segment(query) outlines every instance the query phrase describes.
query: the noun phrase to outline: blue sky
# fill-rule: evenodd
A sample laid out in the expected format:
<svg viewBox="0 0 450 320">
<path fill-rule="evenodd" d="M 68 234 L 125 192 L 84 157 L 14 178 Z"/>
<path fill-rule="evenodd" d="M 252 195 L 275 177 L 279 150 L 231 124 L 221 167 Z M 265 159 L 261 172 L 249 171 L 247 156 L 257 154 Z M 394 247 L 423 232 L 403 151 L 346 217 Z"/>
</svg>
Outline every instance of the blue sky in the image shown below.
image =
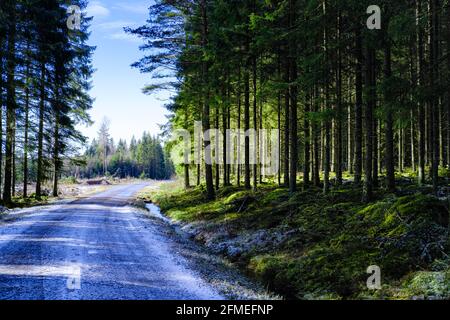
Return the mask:
<svg viewBox="0 0 450 320">
<path fill-rule="evenodd" d="M 149 75 L 142 74 L 136 69 L 130 68 L 131 64 L 143 56 L 143 52 L 139 51 L 139 46 L 143 41 L 126 34 L 122 28 L 126 26 L 136 27 L 144 24 L 148 16 L 148 8 L 153 0 L 136 0 L 132 1 L 112 0 L 92 0 L 87 9 L 88 15 L 94 17 L 91 28 L 91 35 L 89 44 L 97 47 L 93 57 L 93 65 L 96 71 L 93 77 L 93 88 L 90 95 L 96 99 L 90 114 L 95 123 L 92 127 L 80 127 L 81 131 L 90 139 L 95 138 L 101 121 L 105 116 L 110 120 L 111 128 L 111 135 L 116 142 L 120 138 L 130 140 L 133 135 L 140 137 L 144 131 L 154 134 L 159 134 L 159 125 L 167 122 L 165 116 L 168 112 L 163 107 L 170 96 L 170 92 L 162 92 L 155 96 L 144 95 L 141 90 L 145 85 L 151 81 Z"/>
</svg>

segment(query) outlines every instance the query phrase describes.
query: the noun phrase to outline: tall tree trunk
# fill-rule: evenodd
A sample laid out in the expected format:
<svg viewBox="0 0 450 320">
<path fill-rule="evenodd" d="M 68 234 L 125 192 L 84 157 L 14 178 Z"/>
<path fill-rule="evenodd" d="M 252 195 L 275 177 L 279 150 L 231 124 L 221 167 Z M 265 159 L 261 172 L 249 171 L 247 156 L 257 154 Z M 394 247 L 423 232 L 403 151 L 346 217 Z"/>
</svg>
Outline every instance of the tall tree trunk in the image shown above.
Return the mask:
<svg viewBox="0 0 450 320">
<path fill-rule="evenodd" d="M 238 114 L 237 125 L 238 129 L 237 144 L 237 176 L 236 178 L 237 182 L 237 186 L 241 186 L 241 131 L 241 110 L 242 106 L 241 97 L 241 69 L 239 65 L 238 72 L 238 82 L 237 87 L 238 85 L 237 94 Z"/>
<path fill-rule="evenodd" d="M 43 178 L 43 151 L 44 129 L 44 123 L 45 101 L 45 86 L 46 70 L 46 66 L 44 60 L 41 63 L 40 95 L 39 112 L 38 137 L 38 152 L 37 167 L 36 188 L 35 195 L 37 199 L 40 199 L 42 195 L 42 190 L 41 186 Z"/>
<path fill-rule="evenodd" d="M 218 131 L 217 130 L 215 137 L 214 136 L 215 142 L 214 146 L 215 154 L 215 168 L 214 172 L 215 176 L 215 186 L 216 190 L 219 190 L 220 186 L 220 167 L 219 163 L 220 159 L 219 158 L 219 151 L 218 153 L 220 146 L 219 144 L 220 140 L 220 136 Z M 216 129 L 219 130 L 219 112 L 220 114 L 219 106 L 216 106 L 215 111 L 215 121 L 214 125 Z"/>
<path fill-rule="evenodd" d="M 289 187 L 289 177 L 290 171 L 289 169 L 290 159 L 289 147 L 290 135 L 290 92 L 288 87 L 285 91 L 285 97 L 284 110 L 285 114 L 284 125 L 285 125 L 284 130 L 284 183 L 285 187 Z M 288 86 L 290 79 L 289 71 L 290 73 L 289 59 L 286 59 L 284 82 Z"/>
<path fill-rule="evenodd" d="M 202 150 L 201 146 L 198 146 L 197 155 L 198 162 L 197 165 L 197 178 L 196 185 L 199 186 L 201 185 L 201 170 L 202 164 L 201 166 L 202 160 Z M 203 97 L 199 96 L 198 104 L 200 111 L 202 123 L 203 126 L 203 119 L 202 121 L 203 113 L 202 98 Z M 196 141 L 201 141 L 201 135 L 204 134 L 200 132 L 199 134 L 198 132 L 195 138 L 196 139 L 198 140 Z"/>
<path fill-rule="evenodd" d="M 382 145 L 383 137 L 382 130 L 383 128 L 381 120 L 377 120 L 377 168 L 377 188 L 379 183 L 378 180 L 378 173 L 383 175 L 383 166 Z"/>
<path fill-rule="evenodd" d="M 446 166 L 444 152 L 445 154 L 443 139 L 443 134 L 444 130 L 443 125 L 444 120 L 443 117 L 443 105 L 441 97 L 439 97 L 438 102 L 438 134 L 439 154 L 439 165 L 442 167 Z M 439 77 L 438 82 L 441 83 L 441 79 L 442 80 L 439 75 Z"/>
<path fill-rule="evenodd" d="M 374 71 L 375 59 L 375 49 L 369 47 L 367 48 L 366 65 L 366 82 L 368 87 L 368 94 L 365 113 L 365 128 L 366 132 L 365 139 L 365 162 L 364 179 L 363 202 L 370 202 L 373 197 L 373 159 L 373 112 L 375 103 L 374 99 L 375 95 Z"/>
<path fill-rule="evenodd" d="M 297 173 L 298 151 L 298 121 L 297 100 L 298 88 L 296 83 L 297 79 L 297 63 L 296 58 L 297 56 L 296 41 L 294 34 L 294 32 L 289 41 L 290 61 L 290 96 L 291 100 L 290 107 L 290 168 L 289 191 L 292 193 L 297 191 Z M 290 20 L 289 24 L 292 29 L 295 24 L 296 18 L 296 4 L 295 0 L 289 0 L 290 16 Z"/>
<path fill-rule="evenodd" d="M 336 128 L 337 134 L 335 141 L 336 145 L 336 153 L 335 157 L 336 161 L 336 181 L 338 185 L 342 185 L 343 157 L 343 135 L 342 116 L 343 112 L 342 103 L 342 60 L 341 37 L 341 32 L 342 22 L 341 14 L 339 11 L 337 21 L 337 42 L 338 40 L 337 57 L 336 82 L 337 100 Z"/>
<path fill-rule="evenodd" d="M 197 164 L 197 185 L 198 187 L 201 183 L 201 164 Z"/>
<path fill-rule="evenodd" d="M 282 104 L 282 94 L 281 90 L 278 90 L 277 105 L 277 122 L 278 126 L 277 127 L 279 131 L 278 140 L 278 185 L 281 186 L 281 133 L 281 126 Z M 282 74 L 281 76 L 281 55 L 282 54 L 278 53 L 278 77 L 281 81 Z"/>
<path fill-rule="evenodd" d="M 29 137 L 29 113 L 30 105 L 29 107 L 30 97 L 30 57 L 27 57 L 26 73 L 25 96 L 25 106 L 24 133 L 23 159 L 23 198 L 27 198 L 28 194 L 28 158 L 29 140 L 28 135 Z M 30 52 L 30 45 L 28 41 L 27 50 L 27 54 L 31 53 Z"/>
<path fill-rule="evenodd" d="M 363 72 L 362 65 L 363 61 L 362 42 L 361 31 L 359 26 L 357 26 L 355 35 L 356 39 L 356 67 L 355 74 L 356 72 L 355 85 L 356 100 L 355 105 L 355 125 L 354 129 L 355 145 L 354 168 L 354 181 L 357 186 L 361 183 L 362 173 L 362 164 L 363 138 L 362 125 L 363 119 L 362 115 L 363 101 L 363 82 L 362 84 Z"/>
<path fill-rule="evenodd" d="M 257 101 L 257 57 L 253 55 L 252 62 L 252 67 L 253 75 L 252 79 L 253 81 L 253 114 L 254 142 L 253 147 L 254 149 L 253 153 L 254 153 L 253 176 L 253 190 L 257 190 L 258 178 L 258 167 L 257 163 L 258 155 L 258 131 L 257 116 L 258 112 Z"/>
<path fill-rule="evenodd" d="M 3 108 L 4 100 L 3 96 L 4 84 L 3 78 L 4 77 L 0 76 L 0 146 L 3 146 Z M 2 173 L 3 165 L 3 151 L 1 147 L 0 149 L 0 200 L 3 196 L 2 188 L 3 186 L 3 171 Z M 3 64 L 3 50 L 0 50 L 0 75 L 3 75 L 4 71 Z M 4 43 L 3 36 L 0 36 L 0 48 L 3 48 Z"/>
<path fill-rule="evenodd" d="M 311 145 L 309 113 L 311 110 L 311 101 L 310 94 L 308 93 L 305 104 L 304 117 L 304 157 L 303 180 L 303 186 L 306 190 L 309 186 L 310 182 L 310 172 L 311 158 L 310 147 Z"/>
<path fill-rule="evenodd" d="M 13 132 L 12 151 L 12 171 L 11 176 L 12 174 L 11 185 L 11 193 L 12 197 L 16 197 L 16 183 L 17 179 L 16 164 L 16 130 L 16 117 L 14 117 Z"/>
<path fill-rule="evenodd" d="M 202 77 L 204 82 L 204 86 L 205 90 L 203 100 L 203 129 L 206 133 L 210 128 L 210 111 L 209 94 L 210 96 L 209 87 L 209 67 L 207 61 L 203 60 L 202 65 Z M 215 198 L 215 193 L 213 184 L 212 163 L 210 147 L 211 142 L 208 133 L 204 139 L 205 157 L 206 161 L 205 166 L 205 173 L 207 196 L 208 199 L 211 200 Z M 205 52 L 208 44 L 208 28 L 207 5 L 206 0 L 201 0 L 200 5 L 201 14 L 202 18 L 202 47 Z"/>
<path fill-rule="evenodd" d="M 228 185 L 227 178 L 227 145 L 228 141 L 227 132 L 228 123 L 227 118 L 227 103 L 228 105 L 227 98 L 227 92 L 226 87 L 224 87 L 222 93 L 223 102 L 222 105 L 222 147 L 223 175 L 223 186 L 227 186 Z M 223 86 L 225 86 L 226 81 L 225 80 Z"/>
<path fill-rule="evenodd" d="M 227 153 L 226 162 L 226 172 L 227 170 L 226 179 L 226 185 L 231 185 L 231 171 L 232 167 L 230 162 L 228 161 L 231 157 L 233 150 L 231 150 L 231 137 L 229 132 L 226 133 L 227 141 L 229 142 L 226 147 L 226 155 Z M 227 69 L 227 101 L 226 105 L 227 109 L 227 129 L 231 129 L 231 89 L 229 72 Z"/>
<path fill-rule="evenodd" d="M 430 80 L 431 88 L 435 88 L 438 86 L 439 72 L 439 22 L 438 18 L 439 0 L 429 0 L 430 12 L 430 27 L 431 25 L 430 34 Z M 439 98 L 432 94 L 429 106 L 431 118 L 431 141 L 432 157 L 431 174 L 433 185 L 433 190 L 436 195 L 438 191 L 438 180 L 439 158 L 439 140 L 438 131 L 439 121 L 438 116 L 439 102 Z"/>
<path fill-rule="evenodd" d="M 352 116 L 353 112 L 351 103 L 348 104 L 347 117 L 347 169 L 350 174 L 354 174 L 354 168 L 353 164 L 354 160 L 354 137 Z M 349 90 L 351 90 L 351 86 L 350 85 L 351 80 L 349 77 Z M 351 93 L 348 95 L 351 96 Z"/>
<path fill-rule="evenodd" d="M 245 181 L 245 189 L 251 189 L 251 185 L 250 162 L 250 138 L 248 134 L 248 130 L 250 129 L 250 77 L 248 69 L 250 63 L 247 63 L 247 68 L 244 69 L 244 126 L 246 134 L 245 137 L 245 165 L 244 169 Z M 247 40 L 246 47 L 246 52 L 249 52 L 249 45 Z"/>
<path fill-rule="evenodd" d="M 190 183 L 189 166 L 190 166 L 188 162 L 189 161 L 189 157 L 186 153 L 184 156 L 184 185 L 185 189 L 189 189 L 190 187 Z M 184 124 L 187 129 L 188 126 L 188 112 L 187 107 L 184 111 Z"/>
<path fill-rule="evenodd" d="M 450 86 L 448 86 L 446 94 L 447 97 L 446 102 L 446 133 L 445 131 L 446 139 L 445 138 L 446 145 L 446 162 L 449 167 L 450 165 Z M 450 2 L 447 2 L 446 11 L 447 21 L 447 36 L 446 34 L 447 40 L 447 71 L 450 75 L 450 18 Z"/>
<path fill-rule="evenodd" d="M 422 100 L 418 104 L 419 113 L 418 116 L 418 160 L 418 184 L 422 186 L 425 182 L 426 149 L 426 132 L 425 119 L 426 115 L 424 106 Z M 422 0 L 416 0 L 416 21 L 417 43 L 418 47 L 417 52 L 417 86 L 420 87 L 424 85 L 424 73 L 423 75 L 424 68 L 424 38 L 420 20 L 422 13 Z"/>
<path fill-rule="evenodd" d="M 54 94 L 55 98 L 53 102 L 53 114 L 54 118 L 53 129 L 53 152 L 52 156 L 53 166 L 53 189 L 52 193 L 53 197 L 58 197 L 59 194 L 58 189 L 58 184 L 60 171 L 61 167 L 60 154 L 61 151 L 60 146 L 60 115 L 62 107 L 60 103 L 60 99 L 62 95 L 62 91 L 63 81 L 61 77 L 61 69 L 63 69 L 61 61 L 56 57 L 55 71 L 56 75 L 55 77 Z M 107 144 L 105 142 L 105 147 Z"/>
<path fill-rule="evenodd" d="M 266 152 L 265 145 L 267 142 L 262 140 L 263 124 L 263 107 L 264 103 L 263 99 L 260 99 L 259 106 L 259 129 L 258 140 L 259 142 L 258 149 L 260 153 L 259 160 L 260 158 L 259 175 L 259 182 L 261 186 L 263 183 L 263 178 L 265 175 L 265 167 L 262 160 L 266 156 Z M 264 82 L 262 78 L 260 84 L 262 86 Z"/>
<path fill-rule="evenodd" d="M 327 118 L 323 121 L 325 122 L 324 127 L 324 137 L 323 141 L 324 155 L 324 186 L 323 190 L 325 194 L 329 192 L 330 188 L 330 183 L 331 155 L 331 122 L 327 114 Z M 324 91 L 325 96 L 324 103 L 324 111 L 328 111 L 329 95 L 329 84 L 328 71 L 327 69 L 329 61 L 328 50 L 328 34 L 327 27 L 328 26 L 324 25 L 323 33 L 324 55 L 325 62 L 324 65 L 326 66 L 325 71 L 324 78 L 325 76 Z M 323 12 L 324 16 L 327 16 L 327 4 L 326 0 L 323 0 Z"/>
<path fill-rule="evenodd" d="M 378 142 L 379 137 L 378 136 L 379 122 L 378 120 L 374 118 L 373 121 L 373 142 L 372 140 L 373 148 L 373 164 L 372 175 L 373 187 L 374 189 L 378 188 L 379 184 L 378 182 L 379 164 L 379 159 L 378 148 L 379 140 Z M 375 110 L 375 105 L 374 108 Z"/>
<path fill-rule="evenodd" d="M 314 120 L 312 129 L 313 139 L 313 153 L 314 157 L 313 174 L 313 185 L 318 188 L 320 184 L 320 129 L 317 120 Z M 318 86 L 316 83 L 314 90 L 314 101 L 313 105 L 315 113 L 319 112 L 319 93 Z"/>
<path fill-rule="evenodd" d="M 6 106 L 7 110 L 6 121 L 6 134 L 5 157 L 5 178 L 3 194 L 3 202 L 8 205 L 11 204 L 12 172 L 13 149 L 14 133 L 16 102 L 15 98 L 16 94 L 15 80 L 16 62 L 15 50 L 16 38 L 16 22 L 15 1 L 11 6 L 11 12 L 8 33 L 8 46 L 7 61 L 6 65 L 7 69 L 7 81 L 6 85 L 7 97 Z"/>
<path fill-rule="evenodd" d="M 54 139 L 53 154 L 53 166 L 54 170 L 53 175 L 53 197 L 58 197 L 58 183 L 60 167 L 59 153 L 60 135 L 59 129 L 60 125 L 59 108 L 56 108 L 55 113 L 54 134 L 53 132 Z"/>
<path fill-rule="evenodd" d="M 411 93 L 410 98 L 412 102 L 414 99 L 414 95 L 417 89 L 417 75 L 416 64 L 415 60 L 417 56 L 417 52 L 416 35 L 412 34 L 410 40 L 410 44 L 409 48 L 410 54 L 410 62 L 409 60 L 410 68 L 410 74 L 412 86 L 415 90 Z M 417 113 L 415 109 L 410 109 L 410 139 L 411 159 L 411 163 L 412 171 L 416 173 L 417 171 L 417 159 L 416 155 L 417 151 L 416 142 L 416 117 Z"/>
<path fill-rule="evenodd" d="M 394 152 L 394 140 L 393 121 L 392 108 L 390 104 L 391 102 L 391 97 L 389 93 L 389 89 L 386 89 L 384 96 L 386 113 L 385 134 L 385 154 L 386 176 L 386 182 L 387 188 L 390 192 L 394 192 L 396 188 L 395 185 L 395 175 Z M 387 38 L 384 47 L 384 76 L 386 81 L 389 81 L 392 75 L 391 58 L 391 51 L 390 42 Z"/>
<path fill-rule="evenodd" d="M 415 172 L 416 172 L 416 155 L 415 136 L 415 123 L 414 110 L 411 110 L 410 115 L 411 119 L 410 120 L 410 135 L 411 155 L 411 159 L 412 171 Z"/>
</svg>

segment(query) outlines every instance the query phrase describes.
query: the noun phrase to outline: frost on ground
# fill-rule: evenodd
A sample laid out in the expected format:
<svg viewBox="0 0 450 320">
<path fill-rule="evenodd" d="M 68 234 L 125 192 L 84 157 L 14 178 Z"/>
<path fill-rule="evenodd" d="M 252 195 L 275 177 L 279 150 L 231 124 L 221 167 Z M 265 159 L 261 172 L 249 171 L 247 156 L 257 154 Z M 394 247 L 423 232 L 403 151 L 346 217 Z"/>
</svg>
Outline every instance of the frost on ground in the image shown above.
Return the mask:
<svg viewBox="0 0 450 320">
<path fill-rule="evenodd" d="M 269 292 L 259 284 L 245 276 L 227 261 L 218 255 L 219 251 L 213 246 L 204 247 L 192 241 L 195 231 L 191 230 L 186 226 L 182 227 L 172 221 L 161 213 L 158 207 L 153 204 L 147 204 L 147 216 L 151 219 L 159 222 L 165 228 L 177 245 L 177 253 L 181 254 L 192 267 L 192 269 L 197 271 L 204 279 L 218 290 L 223 295 L 229 299 L 236 300 L 263 300 L 282 299 L 279 297 Z"/>
</svg>

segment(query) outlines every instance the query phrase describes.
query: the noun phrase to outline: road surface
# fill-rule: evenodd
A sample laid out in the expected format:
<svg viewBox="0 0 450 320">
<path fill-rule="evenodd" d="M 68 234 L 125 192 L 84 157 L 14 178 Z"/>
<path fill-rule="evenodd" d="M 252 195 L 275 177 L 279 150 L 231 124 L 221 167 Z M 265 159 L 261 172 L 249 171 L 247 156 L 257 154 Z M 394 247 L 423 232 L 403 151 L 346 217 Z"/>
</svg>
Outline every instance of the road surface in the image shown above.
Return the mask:
<svg viewBox="0 0 450 320">
<path fill-rule="evenodd" d="M 109 299 L 145 300 L 150 299 L 220 299 L 224 298 L 213 286 L 199 275 L 179 252 L 177 245 L 159 223 L 146 217 L 144 213 L 128 205 L 128 202 L 136 192 L 143 188 L 145 184 L 116 186 L 105 192 L 69 203 L 28 210 L 29 212 L 5 223 L 0 223 L 0 299 L 44 299 L 48 300 Z"/>
</svg>

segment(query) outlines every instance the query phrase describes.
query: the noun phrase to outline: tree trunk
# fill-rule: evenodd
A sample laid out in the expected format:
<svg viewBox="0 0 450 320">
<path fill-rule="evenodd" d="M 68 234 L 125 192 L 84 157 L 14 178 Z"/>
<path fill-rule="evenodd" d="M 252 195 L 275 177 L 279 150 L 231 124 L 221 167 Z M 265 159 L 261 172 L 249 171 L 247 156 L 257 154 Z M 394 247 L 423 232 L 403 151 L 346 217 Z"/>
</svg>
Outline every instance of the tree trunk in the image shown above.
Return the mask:
<svg viewBox="0 0 450 320">
<path fill-rule="evenodd" d="M 331 122 L 327 114 L 327 118 L 323 121 L 325 122 L 324 127 L 325 127 L 324 132 L 323 146 L 324 150 L 324 164 L 323 162 L 324 170 L 324 186 L 323 190 L 326 195 L 330 189 L 330 183 L 331 155 Z M 325 97 L 324 102 L 324 111 L 328 111 L 329 95 L 329 86 L 328 71 L 326 67 L 324 77 L 325 77 L 324 90 Z M 323 32 L 324 55 L 325 61 L 324 65 L 328 66 L 329 61 L 328 50 L 328 34 L 327 27 L 325 24 Z M 323 0 L 323 13 L 326 17 L 327 13 L 327 9 L 326 0 Z"/>
<path fill-rule="evenodd" d="M 14 116 L 13 132 L 12 151 L 12 171 L 11 175 L 12 175 L 11 189 L 11 193 L 12 197 L 16 197 L 16 182 L 17 180 L 16 163 L 16 120 Z"/>
<path fill-rule="evenodd" d="M 4 77 L 0 76 L 0 146 L 3 146 L 3 105 L 4 101 L 3 97 L 4 83 L 3 78 Z M 3 196 L 2 188 L 3 186 L 3 171 L 2 173 L 3 165 L 3 151 L 1 147 L 0 150 L 0 198 L 4 197 Z M 3 67 L 3 50 L 0 50 L 0 75 L 3 75 L 4 70 Z M 4 43 L 3 38 L 3 36 L 0 36 L 0 48 L 3 48 Z"/>
<path fill-rule="evenodd" d="M 439 22 L 438 18 L 439 0 L 429 0 L 431 12 L 430 13 L 431 24 L 430 35 L 430 67 L 431 65 L 430 80 L 431 88 L 435 88 L 438 86 L 439 72 Z M 439 158 L 439 142 L 438 131 L 439 121 L 438 117 L 439 101 L 439 97 L 432 95 L 430 103 L 431 123 L 431 136 L 432 158 L 431 174 L 433 185 L 433 190 L 436 195 L 438 191 L 438 180 Z"/>
<path fill-rule="evenodd" d="M 245 188 L 249 190 L 251 187 L 250 159 L 250 138 L 248 134 L 248 130 L 250 129 L 250 76 L 249 72 L 250 62 L 250 58 L 247 58 L 247 64 L 245 69 L 244 67 L 244 129 L 246 133 L 245 138 L 245 159 L 244 172 Z M 250 50 L 249 45 L 249 40 L 247 37 L 246 44 L 246 48 L 244 52 L 249 53 Z"/>
<path fill-rule="evenodd" d="M 313 184 L 316 188 L 320 186 L 320 130 L 317 121 L 318 120 L 314 120 L 312 129 L 313 139 L 313 153 L 314 157 L 313 174 Z M 320 97 L 319 96 L 318 86 L 316 83 L 314 90 L 314 110 L 313 110 L 316 114 L 319 110 L 319 105 L 318 101 Z"/>
<path fill-rule="evenodd" d="M 253 153 L 254 153 L 253 176 L 253 190 L 257 190 L 258 178 L 258 167 L 257 163 L 258 155 L 258 131 L 257 116 L 258 112 L 257 103 L 257 59 L 255 55 L 252 59 L 252 64 L 253 78 L 252 76 L 253 84 L 253 118 L 254 138 L 254 142 L 253 146 L 254 150 Z"/>
<path fill-rule="evenodd" d="M 237 186 L 241 186 L 241 159 L 242 161 L 241 154 L 241 107 L 242 109 L 241 100 L 241 69 L 239 66 L 238 71 L 238 85 L 237 83 L 238 89 L 237 96 L 238 112 L 237 127 L 238 127 L 237 148 L 237 176 L 236 178 L 237 182 Z"/>
<path fill-rule="evenodd" d="M 184 185 L 185 189 L 189 189 L 190 187 L 190 183 L 189 166 L 190 166 L 188 162 L 189 160 L 189 156 L 186 154 L 184 154 Z M 187 129 L 188 126 L 188 110 L 185 109 L 184 112 L 184 124 Z"/>
<path fill-rule="evenodd" d="M 285 187 L 289 187 L 289 176 L 290 170 L 289 172 L 290 156 L 289 152 L 290 130 L 290 96 L 289 87 L 285 91 L 285 106 L 284 110 L 285 114 L 284 125 L 285 125 L 284 132 L 284 183 Z M 284 83 L 288 86 L 290 79 L 289 71 L 290 69 L 289 65 L 289 61 L 287 58 L 286 61 Z"/>
<path fill-rule="evenodd" d="M 419 113 L 418 116 L 418 174 L 418 184 L 422 186 L 425 182 L 426 149 L 426 132 L 425 119 L 426 115 L 422 100 L 418 104 Z M 417 53 L 417 86 L 420 87 L 424 85 L 424 77 L 423 73 L 424 67 L 424 47 L 423 42 L 424 38 L 422 30 L 420 23 L 420 18 L 422 14 L 422 0 L 416 0 L 416 16 L 417 42 L 418 46 Z"/>
<path fill-rule="evenodd" d="M 389 93 L 389 89 L 387 89 L 384 95 L 386 112 L 385 135 L 386 142 L 385 147 L 385 154 L 386 176 L 386 183 L 388 191 L 394 192 L 396 188 L 395 183 L 395 175 L 394 152 L 394 141 L 393 120 L 392 109 L 390 105 L 391 101 L 391 98 Z M 392 75 L 391 60 L 391 54 L 390 41 L 386 38 L 384 57 L 384 72 L 385 80 L 388 82 Z"/>
<path fill-rule="evenodd" d="M 446 101 L 446 133 L 445 131 L 446 139 L 445 138 L 446 145 L 446 160 L 447 166 L 450 166 L 450 86 L 449 86 L 446 93 L 447 98 Z M 450 2 L 447 2 L 446 10 L 447 22 L 447 67 L 450 73 L 450 16 Z"/>
<path fill-rule="evenodd" d="M 59 153 L 60 135 L 59 129 L 60 123 L 59 112 L 59 108 L 55 108 L 55 114 L 54 133 L 53 160 L 53 165 L 54 169 L 53 176 L 53 197 L 58 197 L 58 183 L 60 167 Z"/>
<path fill-rule="evenodd" d="M 28 139 L 29 133 L 29 110 L 30 94 L 29 90 L 30 82 L 30 57 L 27 57 L 26 75 L 25 94 L 25 104 L 24 109 L 25 107 L 24 131 L 23 162 L 23 198 L 27 198 L 28 194 L 28 155 L 29 143 Z M 30 46 L 28 41 L 27 49 L 29 55 Z"/>
<path fill-rule="evenodd" d="M 311 99 L 309 93 L 306 98 L 304 114 L 304 157 L 303 180 L 303 185 L 304 189 L 308 189 L 310 182 L 310 172 L 311 158 L 310 149 L 311 144 L 310 137 L 310 128 L 309 113 L 311 110 Z"/>
<path fill-rule="evenodd" d="M 372 141 L 373 147 L 373 165 L 372 174 L 373 188 L 375 189 L 379 187 L 378 180 L 379 161 L 378 146 L 379 143 L 378 138 L 379 140 L 378 134 L 379 122 L 377 119 L 373 119 L 373 143 Z M 374 108 L 375 110 L 375 105 Z"/>
<path fill-rule="evenodd" d="M 281 90 L 278 91 L 277 106 L 277 121 L 279 133 L 278 138 L 278 185 L 281 186 L 281 123 L 282 103 L 282 94 Z M 278 76 L 280 80 L 281 78 L 281 55 L 282 54 L 278 53 Z"/>
<path fill-rule="evenodd" d="M 227 99 L 227 92 L 226 88 L 223 88 L 222 96 L 223 100 L 222 107 L 222 140 L 223 138 L 222 145 L 222 149 L 223 155 L 222 153 L 223 169 L 223 186 L 227 186 L 228 185 L 227 178 L 228 174 L 227 173 L 227 141 L 228 143 L 227 130 L 228 125 L 227 116 L 227 105 L 228 103 L 226 99 Z"/>
<path fill-rule="evenodd" d="M 296 84 L 297 78 L 297 63 L 296 59 L 297 57 L 296 40 L 294 36 L 289 40 L 290 62 L 290 96 L 291 100 L 290 107 L 290 168 L 289 191 L 292 193 L 297 191 L 297 173 L 298 151 L 298 121 L 297 100 L 298 88 Z M 296 11 L 295 0 L 289 0 L 290 18 L 289 24 L 292 29 L 295 24 L 296 18 Z"/>
<path fill-rule="evenodd" d="M 38 150 L 37 169 L 36 186 L 36 190 L 35 195 L 37 199 L 40 199 L 42 195 L 41 185 L 43 178 L 43 151 L 44 129 L 44 123 L 45 101 L 45 85 L 46 69 L 45 62 L 42 61 L 41 64 L 40 94 L 39 113 L 38 136 Z"/>
<path fill-rule="evenodd" d="M 210 128 L 210 118 L 209 87 L 209 67 L 207 61 L 203 60 L 202 63 L 202 77 L 204 82 L 204 86 L 205 90 L 203 100 L 203 129 L 206 133 Z M 208 133 L 204 139 L 205 157 L 206 161 L 205 166 L 205 177 L 206 181 L 207 197 L 209 201 L 215 198 L 215 193 L 213 184 L 212 165 L 210 147 L 211 142 L 210 141 Z M 207 9 L 206 0 L 201 0 L 200 5 L 202 20 L 202 47 L 205 52 L 208 42 L 208 28 Z"/>
<path fill-rule="evenodd" d="M 5 178 L 3 194 L 3 200 L 6 205 L 11 204 L 12 172 L 14 129 L 16 105 L 15 95 L 16 95 L 15 79 L 16 63 L 15 49 L 16 39 L 16 15 L 14 3 L 11 8 L 11 14 L 9 23 L 8 38 L 8 46 L 7 61 L 6 65 L 7 69 L 7 81 L 6 85 L 7 97 L 6 106 L 7 110 L 6 119 L 6 134 L 5 157 Z"/>
<path fill-rule="evenodd" d="M 414 110 L 411 110 L 410 115 L 410 135 L 411 155 L 411 159 L 412 171 L 415 172 L 416 172 L 416 156 L 415 137 L 415 123 Z"/>
<path fill-rule="evenodd" d="M 354 138 L 353 125 L 352 116 L 353 112 L 351 103 L 348 104 L 347 117 L 348 117 L 347 124 L 347 170 L 348 170 L 350 174 L 354 174 L 354 169 L 353 165 L 354 159 Z M 350 85 L 351 79 L 349 79 L 349 90 L 351 90 L 351 86 Z M 349 93 L 349 96 L 351 96 L 351 93 Z"/>
<path fill-rule="evenodd" d="M 335 141 L 336 145 L 336 155 L 335 153 L 336 167 L 335 169 L 336 173 L 336 179 L 337 185 L 342 185 L 343 157 L 343 135 L 342 116 L 343 112 L 342 103 L 342 63 L 341 40 L 341 14 L 339 11 L 337 22 L 337 42 L 338 40 L 337 57 L 336 82 L 337 100 L 336 128 L 337 134 Z"/>
<path fill-rule="evenodd" d="M 363 200 L 365 202 L 370 202 L 373 197 L 373 159 L 373 112 L 375 103 L 374 99 L 375 95 L 374 71 L 375 59 L 375 49 L 371 48 L 367 48 L 366 65 L 366 82 L 368 87 L 368 94 L 365 113 L 365 128 L 366 132 L 365 141 L 365 160 Z"/>
<path fill-rule="evenodd" d="M 226 185 L 231 185 L 231 171 L 232 167 L 230 162 L 229 164 L 230 155 L 234 151 L 230 149 L 231 144 L 231 137 L 229 132 L 226 133 L 227 141 L 230 141 L 229 142 L 226 148 L 227 157 L 226 158 L 226 172 L 227 170 L 226 179 Z M 228 78 L 227 87 L 227 104 L 226 102 L 227 110 L 227 129 L 231 129 L 231 88 L 230 81 L 229 72 L 227 72 L 227 80 Z"/>
<path fill-rule="evenodd" d="M 219 143 L 220 141 L 219 131 L 217 131 L 215 137 L 214 136 L 215 142 L 214 146 L 215 154 L 215 171 L 214 169 L 215 177 L 215 189 L 219 191 L 220 185 L 220 173 L 219 156 L 219 152 L 218 152 L 220 147 Z M 219 106 L 216 106 L 215 111 L 215 123 L 214 125 L 216 130 L 219 130 Z"/>
<path fill-rule="evenodd" d="M 356 28 L 356 66 L 355 91 L 356 95 L 355 110 L 355 125 L 354 129 L 355 145 L 354 168 L 354 182 L 357 186 L 361 183 L 362 173 L 362 157 L 363 137 L 362 126 L 363 90 L 363 85 L 362 81 L 363 75 L 362 65 L 363 61 L 362 44 L 361 31 L 359 25 Z"/>
</svg>

